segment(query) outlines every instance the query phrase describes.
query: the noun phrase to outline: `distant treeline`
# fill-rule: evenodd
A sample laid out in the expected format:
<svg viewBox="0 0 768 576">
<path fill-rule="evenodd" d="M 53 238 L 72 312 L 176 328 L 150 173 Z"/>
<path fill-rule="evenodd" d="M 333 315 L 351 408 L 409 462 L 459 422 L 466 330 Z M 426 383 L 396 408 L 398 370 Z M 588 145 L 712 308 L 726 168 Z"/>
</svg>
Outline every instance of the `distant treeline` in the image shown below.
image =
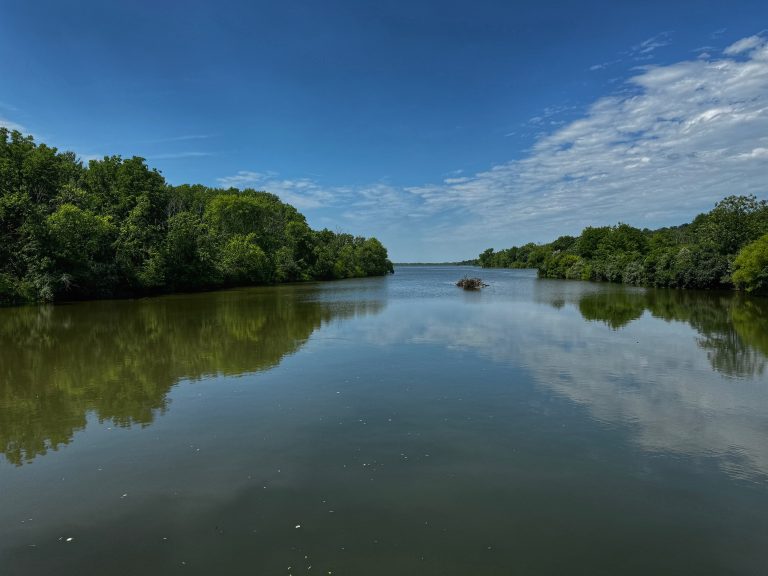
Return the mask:
<svg viewBox="0 0 768 576">
<path fill-rule="evenodd" d="M 586 227 L 578 237 L 562 236 L 547 244 L 530 244 L 498 251 L 487 249 L 479 257 L 480 266 L 502 268 L 537 268 L 540 277 L 605 281 L 647 286 L 689 288 L 737 288 L 760 293 L 768 293 L 768 203 L 753 196 L 729 196 L 720 202 L 708 213 L 697 216 L 692 223 L 656 230 L 640 229 L 624 224 L 600 227 Z"/>
<path fill-rule="evenodd" d="M 271 193 L 250 190 L 216 189 L 198 185 L 170 186 L 157 170 L 150 169 L 142 158 L 113 156 L 83 164 L 72 152 L 60 152 L 19 133 L 0 127 L 0 304 L 124 296 L 256 284 L 383 275 L 393 270 L 385 247 L 376 239 L 310 229 L 303 215 Z"/>
<path fill-rule="evenodd" d="M 402 266 L 406 267 L 411 266 L 478 266 L 478 260 L 473 258 L 472 260 L 468 260 L 453 262 L 430 262 L 418 263 L 414 262 L 408 263 L 395 263 L 395 266 Z"/>
</svg>

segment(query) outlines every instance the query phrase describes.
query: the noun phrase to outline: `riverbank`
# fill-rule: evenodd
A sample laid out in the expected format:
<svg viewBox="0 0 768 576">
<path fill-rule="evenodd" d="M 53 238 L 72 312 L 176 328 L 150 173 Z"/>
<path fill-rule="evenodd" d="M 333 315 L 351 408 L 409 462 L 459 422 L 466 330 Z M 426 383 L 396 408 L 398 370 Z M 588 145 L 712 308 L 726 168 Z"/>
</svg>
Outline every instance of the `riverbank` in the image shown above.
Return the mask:
<svg viewBox="0 0 768 576">
<path fill-rule="evenodd" d="M 84 165 L 74 154 L 36 143 L 32 137 L 0 127 L 0 305 L 125 297 L 314 280 L 326 280 L 385 275 L 394 271 L 385 247 L 377 239 L 309 228 L 304 215 L 272 193 L 250 189 L 212 188 L 201 185 L 172 186 L 140 157 L 107 156 Z"/>
<path fill-rule="evenodd" d="M 562 236 L 547 244 L 529 244 L 498 251 L 487 249 L 479 257 L 480 266 L 492 268 L 535 268 L 541 277 L 602 281 L 640 286 L 709 289 L 736 289 L 758 294 L 768 293 L 768 202 L 752 196 L 730 196 L 718 203 L 712 211 L 698 216 L 690 223 L 656 230 L 640 229 L 626 224 L 585 228 L 579 236 Z"/>
</svg>

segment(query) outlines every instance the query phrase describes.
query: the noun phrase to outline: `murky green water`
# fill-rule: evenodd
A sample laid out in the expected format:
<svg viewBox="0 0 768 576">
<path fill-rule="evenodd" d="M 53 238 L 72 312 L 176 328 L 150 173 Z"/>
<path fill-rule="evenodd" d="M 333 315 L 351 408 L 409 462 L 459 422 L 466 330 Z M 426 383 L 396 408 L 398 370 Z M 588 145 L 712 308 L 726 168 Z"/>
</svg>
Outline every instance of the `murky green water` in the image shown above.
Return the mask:
<svg viewBox="0 0 768 576">
<path fill-rule="evenodd" d="M 402 268 L 390 278 L 121 301 L 0 310 L 0 572 L 3 576 L 117 574 L 363 574 L 367 575 L 568 574 L 768 574 L 768 300 L 674 291 L 654 291 L 566 281 L 539 281 L 530 271 L 481 271 L 490 288 L 470 294 L 452 286 L 466 268 Z"/>
</svg>

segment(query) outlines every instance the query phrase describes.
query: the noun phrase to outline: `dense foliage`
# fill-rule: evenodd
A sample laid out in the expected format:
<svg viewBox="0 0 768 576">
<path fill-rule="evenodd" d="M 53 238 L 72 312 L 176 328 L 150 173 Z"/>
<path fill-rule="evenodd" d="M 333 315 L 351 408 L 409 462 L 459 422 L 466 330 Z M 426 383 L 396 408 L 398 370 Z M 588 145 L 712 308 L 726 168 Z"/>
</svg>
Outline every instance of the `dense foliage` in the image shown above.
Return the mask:
<svg viewBox="0 0 768 576">
<path fill-rule="evenodd" d="M 732 278 L 736 285 L 745 287 L 747 291 L 755 291 L 768 292 L 768 233 L 758 239 L 742 248 L 734 262 L 734 272 Z"/>
<path fill-rule="evenodd" d="M 385 247 L 376 239 L 310 229 L 303 215 L 271 193 L 250 190 L 214 189 L 199 185 L 170 186 L 157 170 L 150 169 L 142 158 L 107 157 L 83 165 L 71 151 L 62 153 L 15 131 L 0 128 L 0 304 L 22 302 L 119 296 L 239 285 L 383 275 L 393 270 Z"/>
<path fill-rule="evenodd" d="M 768 289 L 768 203 L 753 196 L 730 196 L 718 203 L 711 212 L 697 216 L 691 224 L 657 230 L 639 229 L 626 224 L 585 228 L 579 237 L 563 236 L 548 244 L 528 244 L 499 251 L 488 249 L 478 256 L 482 267 L 537 268 L 541 277 L 606 281 L 647 286 L 689 288 L 714 288 L 737 287 L 758 293 Z"/>
</svg>

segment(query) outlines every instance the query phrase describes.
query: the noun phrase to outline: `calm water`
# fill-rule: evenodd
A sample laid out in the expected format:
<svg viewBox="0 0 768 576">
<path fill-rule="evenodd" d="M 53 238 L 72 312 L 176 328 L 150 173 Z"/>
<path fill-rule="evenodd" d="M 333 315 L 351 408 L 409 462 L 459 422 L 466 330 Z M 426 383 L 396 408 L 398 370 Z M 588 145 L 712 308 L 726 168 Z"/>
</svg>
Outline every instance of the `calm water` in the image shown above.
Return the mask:
<svg viewBox="0 0 768 576">
<path fill-rule="evenodd" d="M 507 575 L 512 574 L 768 574 L 768 300 L 678 291 L 651 291 L 577 282 L 537 280 L 531 271 L 481 271 L 490 288 L 471 294 L 453 286 L 465 268 L 401 268 L 389 278 L 120 301 L 0 310 L 0 571 L 3 576 L 117 574 Z"/>
</svg>

